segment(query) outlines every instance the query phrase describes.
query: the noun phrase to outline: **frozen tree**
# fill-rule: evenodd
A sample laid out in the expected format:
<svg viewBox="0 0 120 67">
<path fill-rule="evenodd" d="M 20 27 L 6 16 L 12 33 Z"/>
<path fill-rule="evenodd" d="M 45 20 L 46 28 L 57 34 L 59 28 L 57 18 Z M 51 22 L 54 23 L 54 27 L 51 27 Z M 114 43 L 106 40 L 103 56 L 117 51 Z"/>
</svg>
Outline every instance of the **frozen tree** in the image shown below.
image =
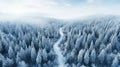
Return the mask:
<svg viewBox="0 0 120 67">
<path fill-rule="evenodd" d="M 112 59 L 113 59 L 111 55 L 112 54 L 107 54 L 105 62 L 106 60 L 107 64 L 111 64 L 112 63 Z"/>
<path fill-rule="evenodd" d="M 113 61 L 111 67 L 117 67 L 119 65 L 119 61 L 117 56 L 116 56 Z"/>
<path fill-rule="evenodd" d="M 85 65 L 81 65 L 80 67 L 87 67 Z"/>
<path fill-rule="evenodd" d="M 14 64 L 13 60 L 12 60 L 8 58 L 7 57 L 4 61 L 3 59 L 3 66 L 1 67 L 13 67 L 14 65 Z"/>
<path fill-rule="evenodd" d="M 16 47 L 13 49 L 15 49 L 15 53 L 16 52 L 20 51 L 20 48 L 18 44 L 14 46 Z"/>
<path fill-rule="evenodd" d="M 65 49 L 70 50 L 69 42 L 68 40 L 65 44 Z"/>
<path fill-rule="evenodd" d="M 95 49 L 93 49 L 90 55 L 90 61 L 94 63 L 96 59 L 96 53 Z"/>
<path fill-rule="evenodd" d="M 91 64 L 92 67 L 96 67 L 96 65 L 95 64 Z"/>
<path fill-rule="evenodd" d="M 84 62 L 87 66 L 89 63 L 89 59 L 90 59 L 89 55 L 89 51 L 88 49 L 85 53 L 84 58 Z"/>
<path fill-rule="evenodd" d="M 90 49 L 90 51 L 94 49 L 93 40 L 90 45 L 89 51 Z"/>
<path fill-rule="evenodd" d="M 47 62 L 48 66 L 52 67 L 55 66 L 53 62 L 52 61 L 48 61 L 48 64 Z"/>
<path fill-rule="evenodd" d="M 79 51 L 78 58 L 78 62 L 81 63 L 82 63 L 84 55 L 84 49 L 82 49 Z"/>
<path fill-rule="evenodd" d="M 103 50 L 104 49 L 105 51 L 105 46 L 106 48 L 105 44 L 100 44 L 99 52 Z"/>
<path fill-rule="evenodd" d="M 19 56 L 18 57 L 23 60 L 26 59 L 25 52 L 26 51 L 22 48 L 21 48 L 19 53 L 18 54 Z"/>
<path fill-rule="evenodd" d="M 20 55 L 19 51 L 16 56 L 16 62 L 17 64 L 20 60 L 21 61 Z"/>
<path fill-rule="evenodd" d="M 4 50 L 4 51 L 2 52 L 7 53 L 7 51 L 9 48 L 8 42 L 3 38 L 2 39 L 2 44 L 4 47 L 3 46 Z"/>
<path fill-rule="evenodd" d="M 106 34 L 103 40 L 103 41 L 105 44 L 110 41 L 109 40 L 109 39 L 112 33 L 112 31 L 113 30 L 109 29 Z"/>
<path fill-rule="evenodd" d="M 37 57 L 36 51 L 34 47 L 32 47 L 31 52 L 31 59 L 34 63 L 36 61 L 36 57 Z"/>
<path fill-rule="evenodd" d="M 82 44 L 82 48 L 86 47 L 84 46 L 87 45 L 86 39 L 87 37 L 87 35 L 86 32 L 83 36 Z"/>
<path fill-rule="evenodd" d="M 47 49 L 43 49 L 43 53 L 42 58 L 43 56 L 43 61 L 45 61 L 46 63 L 48 56 L 46 50 Z"/>
<path fill-rule="evenodd" d="M 74 56 L 76 55 L 77 51 L 78 50 L 74 49 L 71 51 L 71 56 L 75 57 Z"/>
<path fill-rule="evenodd" d="M 49 59 L 52 61 L 55 59 L 54 52 L 51 50 L 48 54 Z"/>
<path fill-rule="evenodd" d="M 66 67 L 72 67 L 68 64 L 66 64 Z"/>
<path fill-rule="evenodd" d="M 42 62 L 41 50 L 39 50 L 37 56 L 36 60 L 37 64 L 41 64 Z"/>
<path fill-rule="evenodd" d="M 87 41 L 88 44 L 90 44 L 92 40 L 92 38 L 91 34 L 88 34 Z"/>
<path fill-rule="evenodd" d="M 13 47 L 9 47 L 8 53 L 9 57 L 10 59 L 11 57 L 11 59 L 15 57 L 15 54 L 12 48 Z"/>
<path fill-rule="evenodd" d="M 105 49 L 108 53 L 111 53 L 112 51 L 112 44 L 110 42 L 110 45 L 109 43 Z"/>
<path fill-rule="evenodd" d="M 78 67 L 74 64 L 72 64 L 72 67 Z"/>
<path fill-rule="evenodd" d="M 24 61 L 20 61 L 17 66 L 20 67 L 28 67 L 26 63 Z"/>
<path fill-rule="evenodd" d="M 78 38 L 76 42 L 75 48 L 78 50 L 80 49 L 82 42 L 82 36 Z"/>
<path fill-rule="evenodd" d="M 104 38 L 104 32 L 103 34 L 99 34 L 99 38 L 97 38 L 97 40 L 95 42 L 95 47 L 97 50 L 102 42 L 103 36 Z"/>
<path fill-rule="evenodd" d="M 104 49 L 99 53 L 98 58 L 100 62 L 100 63 L 104 63 L 104 62 L 106 55 L 106 51 Z"/>
</svg>

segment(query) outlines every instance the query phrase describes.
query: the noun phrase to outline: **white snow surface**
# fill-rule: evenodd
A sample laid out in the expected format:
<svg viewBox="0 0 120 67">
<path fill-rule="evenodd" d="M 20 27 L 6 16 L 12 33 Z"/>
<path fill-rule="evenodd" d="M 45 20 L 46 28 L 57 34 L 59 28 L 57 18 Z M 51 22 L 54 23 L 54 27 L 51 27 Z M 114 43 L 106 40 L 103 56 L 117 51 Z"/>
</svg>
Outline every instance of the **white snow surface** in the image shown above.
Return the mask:
<svg viewBox="0 0 120 67">
<path fill-rule="evenodd" d="M 59 31 L 60 35 L 60 39 L 54 44 L 54 50 L 56 54 L 58 57 L 57 56 L 58 60 L 58 65 L 59 63 L 58 67 L 66 67 L 65 64 L 65 60 L 64 56 L 63 56 L 59 46 L 58 46 L 62 40 L 63 36 L 64 36 L 62 28 L 60 28 Z"/>
</svg>

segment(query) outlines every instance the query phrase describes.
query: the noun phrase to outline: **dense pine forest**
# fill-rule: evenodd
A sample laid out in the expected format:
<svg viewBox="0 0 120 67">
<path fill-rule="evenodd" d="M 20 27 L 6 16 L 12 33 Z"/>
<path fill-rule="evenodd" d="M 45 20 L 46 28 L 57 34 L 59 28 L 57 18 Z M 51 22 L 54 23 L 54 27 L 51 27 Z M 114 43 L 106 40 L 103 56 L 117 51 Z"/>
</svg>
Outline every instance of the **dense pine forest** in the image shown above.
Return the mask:
<svg viewBox="0 0 120 67">
<path fill-rule="evenodd" d="M 66 35 L 63 39 L 63 40 L 59 46 L 61 47 L 62 53 L 66 58 L 66 61 L 67 67 L 119 67 L 120 65 L 120 21 L 118 17 L 113 17 L 114 16 L 110 17 L 101 17 L 93 18 L 89 18 L 89 20 L 83 20 L 78 22 L 69 24 L 64 27 L 64 31 Z"/>
<path fill-rule="evenodd" d="M 59 59 L 62 59 L 57 54 L 55 49 L 53 49 L 54 45 L 60 38 L 60 36 L 62 39 L 62 41 L 59 41 L 58 45 L 60 49 L 61 53 L 65 59 L 65 63 L 63 63 L 65 67 L 120 67 L 120 19 L 119 17 L 111 16 L 107 16 L 103 17 L 97 17 L 79 20 L 65 21 L 59 21 L 59 22 L 56 20 L 52 21 L 48 21 L 48 23 L 43 26 L 44 25 L 38 24 L 37 25 L 27 24 L 21 23 L 21 24 L 6 22 L 1 22 L 0 25 L 0 67 L 59 67 L 61 62 L 58 62 Z M 62 37 L 59 31 L 60 28 L 62 28 L 62 32 L 63 36 Z"/>
</svg>

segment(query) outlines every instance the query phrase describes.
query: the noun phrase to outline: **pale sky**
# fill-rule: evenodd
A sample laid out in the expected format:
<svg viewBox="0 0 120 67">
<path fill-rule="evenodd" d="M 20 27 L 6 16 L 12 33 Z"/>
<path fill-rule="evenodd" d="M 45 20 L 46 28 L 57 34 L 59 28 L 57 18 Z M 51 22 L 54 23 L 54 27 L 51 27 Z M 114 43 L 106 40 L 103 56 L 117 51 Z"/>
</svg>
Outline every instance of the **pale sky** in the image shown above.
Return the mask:
<svg viewBox="0 0 120 67">
<path fill-rule="evenodd" d="M 83 17 L 85 16 L 96 15 L 102 14 L 107 15 L 120 15 L 120 0 L 0 0 L 0 16 L 5 17 L 15 17 L 30 16 L 28 17 L 35 16 L 40 17 L 44 16 L 56 18 L 61 19 L 67 19 Z"/>
</svg>

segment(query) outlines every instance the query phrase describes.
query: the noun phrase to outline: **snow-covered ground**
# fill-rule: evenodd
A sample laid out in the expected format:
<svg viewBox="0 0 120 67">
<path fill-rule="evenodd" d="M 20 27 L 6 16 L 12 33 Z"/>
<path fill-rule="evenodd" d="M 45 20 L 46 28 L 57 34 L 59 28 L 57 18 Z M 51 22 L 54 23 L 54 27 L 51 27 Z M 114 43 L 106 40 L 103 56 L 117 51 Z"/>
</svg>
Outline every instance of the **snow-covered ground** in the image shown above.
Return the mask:
<svg viewBox="0 0 120 67">
<path fill-rule="evenodd" d="M 61 36 L 60 35 L 60 39 L 54 44 L 54 50 L 57 56 L 58 60 L 58 65 L 59 63 L 58 67 L 66 67 L 65 64 L 65 59 L 61 52 L 60 47 L 58 46 L 62 40 L 62 39 L 64 35 L 61 27 L 59 31 L 59 32 Z"/>
</svg>

